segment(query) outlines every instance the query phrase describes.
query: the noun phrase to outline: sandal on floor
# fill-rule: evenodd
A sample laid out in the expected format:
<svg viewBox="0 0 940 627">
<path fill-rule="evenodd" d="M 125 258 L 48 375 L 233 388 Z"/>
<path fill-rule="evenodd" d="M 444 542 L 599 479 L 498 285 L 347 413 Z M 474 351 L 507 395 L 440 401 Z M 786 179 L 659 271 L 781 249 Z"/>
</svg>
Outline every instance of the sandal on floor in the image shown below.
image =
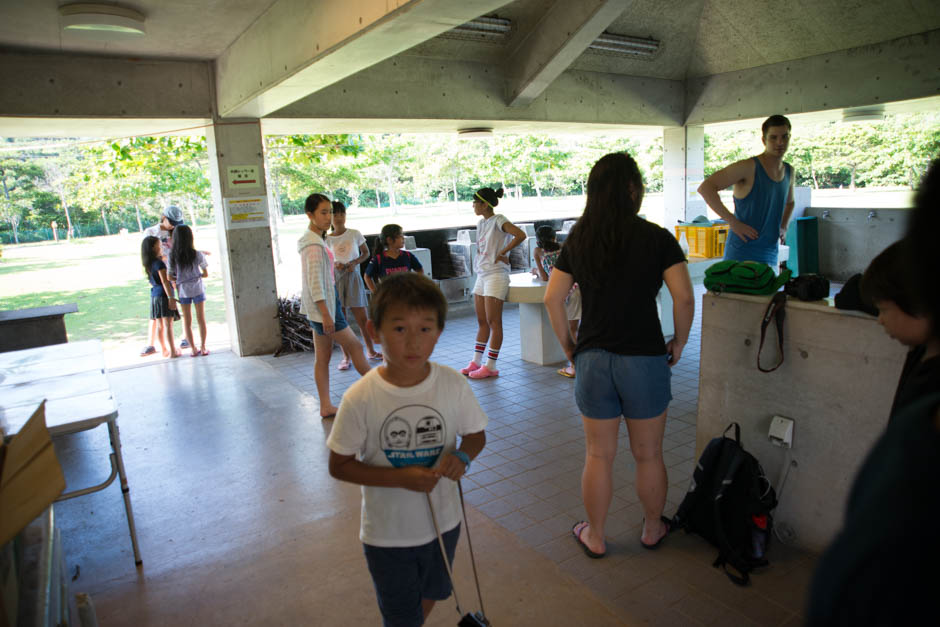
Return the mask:
<svg viewBox="0 0 940 627">
<path fill-rule="evenodd" d="M 589 558 L 595 559 L 599 559 L 604 557 L 606 553 L 598 553 L 591 550 L 581 539 L 580 534 L 590 525 L 585 521 L 580 521 L 572 527 L 572 534 L 575 540 Z"/>
<path fill-rule="evenodd" d="M 662 542 L 669 534 L 672 530 L 672 520 L 669 519 L 661 515 L 660 519 L 664 524 L 666 528 L 666 532 L 656 543 L 652 544 L 647 544 L 640 540 L 642 547 L 649 550 L 654 550 L 658 549 Z"/>
<path fill-rule="evenodd" d="M 368 356 L 369 361 L 370 360 L 376 361 L 379 361 L 384 359 L 384 355 L 380 353 L 376 353 Z"/>
<path fill-rule="evenodd" d="M 570 378 L 575 378 L 575 373 L 570 371 L 567 367 L 566 368 L 562 368 L 557 370 L 557 373 L 565 377 Z"/>
<path fill-rule="evenodd" d="M 344 371 L 349 370 L 351 365 L 349 360 L 347 359 L 342 359 L 337 366 L 337 370 L 342 371 Z"/>
</svg>

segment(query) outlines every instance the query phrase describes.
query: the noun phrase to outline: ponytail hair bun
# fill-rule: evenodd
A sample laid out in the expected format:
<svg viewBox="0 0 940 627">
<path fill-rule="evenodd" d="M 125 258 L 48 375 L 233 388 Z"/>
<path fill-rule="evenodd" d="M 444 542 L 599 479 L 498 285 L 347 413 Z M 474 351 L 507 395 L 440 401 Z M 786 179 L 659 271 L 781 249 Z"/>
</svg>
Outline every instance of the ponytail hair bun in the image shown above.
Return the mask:
<svg viewBox="0 0 940 627">
<path fill-rule="evenodd" d="M 474 197 L 486 203 L 491 207 L 495 208 L 499 202 L 499 198 L 503 197 L 504 193 L 503 189 L 495 190 L 491 188 L 480 188 L 474 195 Z"/>
</svg>

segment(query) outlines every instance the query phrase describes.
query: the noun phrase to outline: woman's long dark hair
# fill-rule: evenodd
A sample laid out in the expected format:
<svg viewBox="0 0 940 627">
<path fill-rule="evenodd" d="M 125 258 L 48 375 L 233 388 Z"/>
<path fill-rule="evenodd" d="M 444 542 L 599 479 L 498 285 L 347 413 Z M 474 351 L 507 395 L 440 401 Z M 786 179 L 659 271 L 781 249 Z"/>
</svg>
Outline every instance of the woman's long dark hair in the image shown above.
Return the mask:
<svg viewBox="0 0 940 627">
<path fill-rule="evenodd" d="M 377 255 L 385 251 L 387 247 L 386 242 L 387 238 L 394 238 L 403 233 L 403 230 L 401 226 L 396 224 L 386 224 L 382 229 L 380 235 L 375 238 L 373 254 Z"/>
<path fill-rule="evenodd" d="M 922 180 L 917 192 L 905 239 L 905 270 L 904 275 L 909 293 L 914 299 L 918 308 L 931 320 L 930 333 L 933 338 L 940 339 L 940 291 L 936 287 L 937 276 L 940 271 L 940 263 L 936 254 L 936 235 L 940 230 L 940 158 L 933 160 Z"/>
<path fill-rule="evenodd" d="M 196 260 L 196 253 L 193 241 L 193 234 L 191 228 L 185 225 L 175 227 L 173 234 L 173 242 L 170 254 L 170 259 L 177 272 L 182 268 L 187 268 L 193 265 Z"/>
<path fill-rule="evenodd" d="M 160 240 L 154 236 L 146 236 L 143 240 L 141 246 L 141 260 L 145 275 L 149 275 L 151 271 L 153 262 L 159 259 L 159 256 L 153 253 L 154 243 Z"/>
<path fill-rule="evenodd" d="M 640 208 L 643 194 L 643 179 L 635 160 L 626 153 L 612 153 L 601 158 L 592 168 L 587 183 L 587 199 L 584 212 L 573 227 L 565 242 L 568 258 L 581 283 L 604 282 L 609 274 L 616 269 L 617 258 Z"/>
</svg>

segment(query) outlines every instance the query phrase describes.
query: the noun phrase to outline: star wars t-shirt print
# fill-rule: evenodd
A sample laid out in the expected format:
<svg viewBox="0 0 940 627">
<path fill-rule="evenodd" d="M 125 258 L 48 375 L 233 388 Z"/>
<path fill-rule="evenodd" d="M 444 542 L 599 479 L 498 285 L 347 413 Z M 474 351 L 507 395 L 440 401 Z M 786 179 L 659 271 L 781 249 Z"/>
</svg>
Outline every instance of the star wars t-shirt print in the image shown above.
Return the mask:
<svg viewBox="0 0 940 627">
<path fill-rule="evenodd" d="M 397 468 L 413 465 L 433 467 L 440 456 L 446 440 L 446 424 L 439 412 L 433 408 L 425 405 L 407 405 L 395 409 L 384 419 L 380 433 L 382 449 L 388 461 Z"/>
</svg>

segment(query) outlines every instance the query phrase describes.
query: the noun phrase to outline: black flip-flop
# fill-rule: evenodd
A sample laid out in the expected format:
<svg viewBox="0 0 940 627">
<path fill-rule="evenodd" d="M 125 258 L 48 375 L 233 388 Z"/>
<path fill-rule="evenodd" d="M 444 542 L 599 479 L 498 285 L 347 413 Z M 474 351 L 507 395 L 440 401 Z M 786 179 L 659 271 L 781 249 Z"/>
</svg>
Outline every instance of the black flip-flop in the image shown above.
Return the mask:
<svg viewBox="0 0 940 627">
<path fill-rule="evenodd" d="M 598 559 L 605 557 L 606 553 L 598 553 L 591 550 L 580 538 L 580 534 L 588 525 L 587 521 L 578 521 L 572 528 L 572 534 L 575 540 L 589 558 Z M 580 532 L 575 530 L 582 524 L 585 526 L 580 528 Z"/>
<path fill-rule="evenodd" d="M 640 543 L 643 548 L 650 550 L 654 550 L 658 549 L 662 542 L 669 534 L 672 530 L 672 521 L 664 516 L 661 516 L 660 519 L 666 526 L 666 532 L 656 543 L 652 544 L 647 544 L 640 540 Z"/>
</svg>

